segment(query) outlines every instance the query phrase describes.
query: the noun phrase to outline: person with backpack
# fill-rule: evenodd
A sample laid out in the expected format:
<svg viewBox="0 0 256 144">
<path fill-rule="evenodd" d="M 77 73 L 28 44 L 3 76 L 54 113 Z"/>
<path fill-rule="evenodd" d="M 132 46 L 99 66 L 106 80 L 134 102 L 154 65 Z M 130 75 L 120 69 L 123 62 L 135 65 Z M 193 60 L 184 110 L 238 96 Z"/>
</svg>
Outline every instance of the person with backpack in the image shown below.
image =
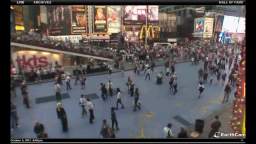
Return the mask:
<svg viewBox="0 0 256 144">
<path fill-rule="evenodd" d="M 202 82 L 199 82 L 198 88 L 199 92 L 199 94 L 198 98 L 200 99 L 201 95 L 203 92 L 205 87 L 204 86 Z"/>
</svg>

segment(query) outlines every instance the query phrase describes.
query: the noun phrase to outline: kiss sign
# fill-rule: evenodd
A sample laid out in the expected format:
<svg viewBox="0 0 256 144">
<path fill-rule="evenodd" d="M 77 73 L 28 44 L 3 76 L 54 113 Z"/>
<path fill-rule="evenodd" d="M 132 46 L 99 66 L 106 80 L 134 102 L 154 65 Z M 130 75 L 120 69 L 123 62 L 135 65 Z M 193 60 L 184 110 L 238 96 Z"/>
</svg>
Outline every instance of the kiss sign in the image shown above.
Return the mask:
<svg viewBox="0 0 256 144">
<path fill-rule="evenodd" d="M 39 56 L 39 57 L 35 55 L 34 55 L 31 57 L 27 59 L 25 55 L 22 55 L 20 59 L 20 57 L 17 57 L 16 61 L 19 66 L 24 67 L 34 68 L 35 67 L 44 67 L 48 66 L 49 63 L 47 57 L 43 56 Z"/>
</svg>

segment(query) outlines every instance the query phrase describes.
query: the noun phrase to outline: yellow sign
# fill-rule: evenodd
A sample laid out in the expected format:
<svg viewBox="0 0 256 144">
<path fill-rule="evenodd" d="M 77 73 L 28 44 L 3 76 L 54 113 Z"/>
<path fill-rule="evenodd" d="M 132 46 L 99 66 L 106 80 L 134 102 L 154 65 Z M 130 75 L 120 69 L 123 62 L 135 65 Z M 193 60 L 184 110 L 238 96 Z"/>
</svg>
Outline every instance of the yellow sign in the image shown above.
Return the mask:
<svg viewBox="0 0 256 144">
<path fill-rule="evenodd" d="M 139 38 L 142 39 L 146 37 L 151 38 L 155 38 L 156 37 L 155 33 L 157 32 L 155 31 L 160 31 L 160 27 L 158 26 L 149 25 L 148 27 L 144 25 L 143 25 L 140 31 L 140 33 Z"/>
</svg>

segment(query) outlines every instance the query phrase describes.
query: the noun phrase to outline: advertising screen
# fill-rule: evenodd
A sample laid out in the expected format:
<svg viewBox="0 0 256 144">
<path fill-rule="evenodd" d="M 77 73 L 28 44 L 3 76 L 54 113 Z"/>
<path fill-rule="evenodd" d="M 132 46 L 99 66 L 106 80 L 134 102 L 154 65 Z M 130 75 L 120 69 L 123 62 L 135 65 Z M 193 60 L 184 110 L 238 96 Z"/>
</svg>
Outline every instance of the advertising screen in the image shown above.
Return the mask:
<svg viewBox="0 0 256 144">
<path fill-rule="evenodd" d="M 70 34 L 71 18 L 70 12 L 70 8 L 69 6 L 57 5 L 52 5 L 47 7 L 47 12 L 49 27 L 49 35 L 68 35 Z"/>
<path fill-rule="evenodd" d="M 72 6 L 72 34 L 82 34 L 87 32 L 87 10 L 86 6 L 78 5 L 80 6 Z"/>
<path fill-rule="evenodd" d="M 14 20 L 15 24 L 13 25 L 15 25 L 15 29 L 18 30 L 24 30 L 24 26 L 23 11 L 23 7 L 21 6 L 14 6 Z"/>
<path fill-rule="evenodd" d="M 222 32 L 227 32 L 236 33 L 236 32 L 238 28 L 239 17 L 229 16 L 224 16 L 224 19 L 222 28 Z"/>
<path fill-rule="evenodd" d="M 199 32 L 204 32 L 204 18 L 197 18 L 196 20 L 195 18 L 194 32 L 199 33 L 197 32 L 201 33 Z"/>
<path fill-rule="evenodd" d="M 208 38 L 212 37 L 213 33 L 213 25 L 214 19 L 212 18 L 205 18 L 204 21 L 204 30 L 203 37 Z"/>
<path fill-rule="evenodd" d="M 107 32 L 107 10 L 106 6 L 95 6 L 94 13 L 94 32 Z"/>
<path fill-rule="evenodd" d="M 108 29 L 108 33 L 112 34 L 113 33 L 119 33 L 121 28 L 121 7 L 119 6 L 108 6 L 107 11 L 107 21 Z"/>
<path fill-rule="evenodd" d="M 158 21 L 158 17 L 159 11 L 158 13 L 159 9 L 158 11 L 158 6 L 148 6 L 148 20 L 152 22 L 154 21 Z"/>
<path fill-rule="evenodd" d="M 216 17 L 215 26 L 215 31 L 217 32 L 221 32 L 222 31 L 223 19 L 224 21 L 224 16 L 218 16 Z"/>
<path fill-rule="evenodd" d="M 124 15 L 124 21 L 127 22 L 131 21 L 136 22 L 145 23 L 147 18 L 147 11 L 148 13 L 148 22 L 153 22 L 158 21 L 158 6 L 150 5 L 152 6 L 125 6 Z"/>
<path fill-rule="evenodd" d="M 240 17 L 239 19 L 238 30 L 237 28 L 237 33 L 245 33 L 245 18 Z"/>
</svg>

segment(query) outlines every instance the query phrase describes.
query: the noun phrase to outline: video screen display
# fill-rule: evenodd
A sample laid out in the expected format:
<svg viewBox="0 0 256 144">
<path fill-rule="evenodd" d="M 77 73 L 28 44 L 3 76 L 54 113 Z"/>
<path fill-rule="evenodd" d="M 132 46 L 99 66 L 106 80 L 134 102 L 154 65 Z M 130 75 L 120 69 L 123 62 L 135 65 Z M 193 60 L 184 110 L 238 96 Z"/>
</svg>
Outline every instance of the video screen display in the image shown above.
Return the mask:
<svg viewBox="0 0 256 144">
<path fill-rule="evenodd" d="M 78 5 L 76 6 L 72 6 L 72 34 L 82 34 L 87 32 L 87 7 L 85 6 Z"/>
<path fill-rule="evenodd" d="M 148 14 L 148 22 L 151 22 L 158 21 L 158 7 L 160 6 L 155 6 L 151 5 L 153 6 L 125 6 L 124 13 L 124 21 L 126 22 L 130 21 L 137 22 L 146 22 L 147 16 L 147 12 Z"/>
<path fill-rule="evenodd" d="M 71 18 L 70 12 L 70 8 L 69 6 L 61 5 L 52 5 L 47 7 L 47 13 L 49 25 L 49 34 L 52 35 L 68 35 L 70 34 Z"/>
<path fill-rule="evenodd" d="M 217 16 L 215 22 L 215 31 L 217 32 L 221 32 L 222 31 L 222 27 L 224 18 L 224 16 Z"/>
<path fill-rule="evenodd" d="M 195 32 L 204 32 L 204 18 L 199 18 L 195 19 L 194 33 Z"/>
<path fill-rule="evenodd" d="M 238 26 L 237 33 L 245 33 L 245 18 L 240 17 Z"/>
<path fill-rule="evenodd" d="M 105 6 L 95 6 L 94 9 L 94 32 L 107 32 L 107 7 Z"/>
<path fill-rule="evenodd" d="M 212 18 L 205 18 L 204 21 L 204 32 L 203 37 L 208 38 L 212 37 L 213 33 L 213 29 L 214 19 Z"/>
<path fill-rule="evenodd" d="M 108 29 L 108 33 L 112 34 L 113 33 L 119 33 L 121 28 L 121 7 L 119 6 L 108 6 L 107 9 L 107 21 Z"/>
<path fill-rule="evenodd" d="M 222 28 L 222 32 L 227 32 L 236 33 L 239 25 L 239 17 L 229 16 L 224 16 L 224 19 Z"/>
</svg>

